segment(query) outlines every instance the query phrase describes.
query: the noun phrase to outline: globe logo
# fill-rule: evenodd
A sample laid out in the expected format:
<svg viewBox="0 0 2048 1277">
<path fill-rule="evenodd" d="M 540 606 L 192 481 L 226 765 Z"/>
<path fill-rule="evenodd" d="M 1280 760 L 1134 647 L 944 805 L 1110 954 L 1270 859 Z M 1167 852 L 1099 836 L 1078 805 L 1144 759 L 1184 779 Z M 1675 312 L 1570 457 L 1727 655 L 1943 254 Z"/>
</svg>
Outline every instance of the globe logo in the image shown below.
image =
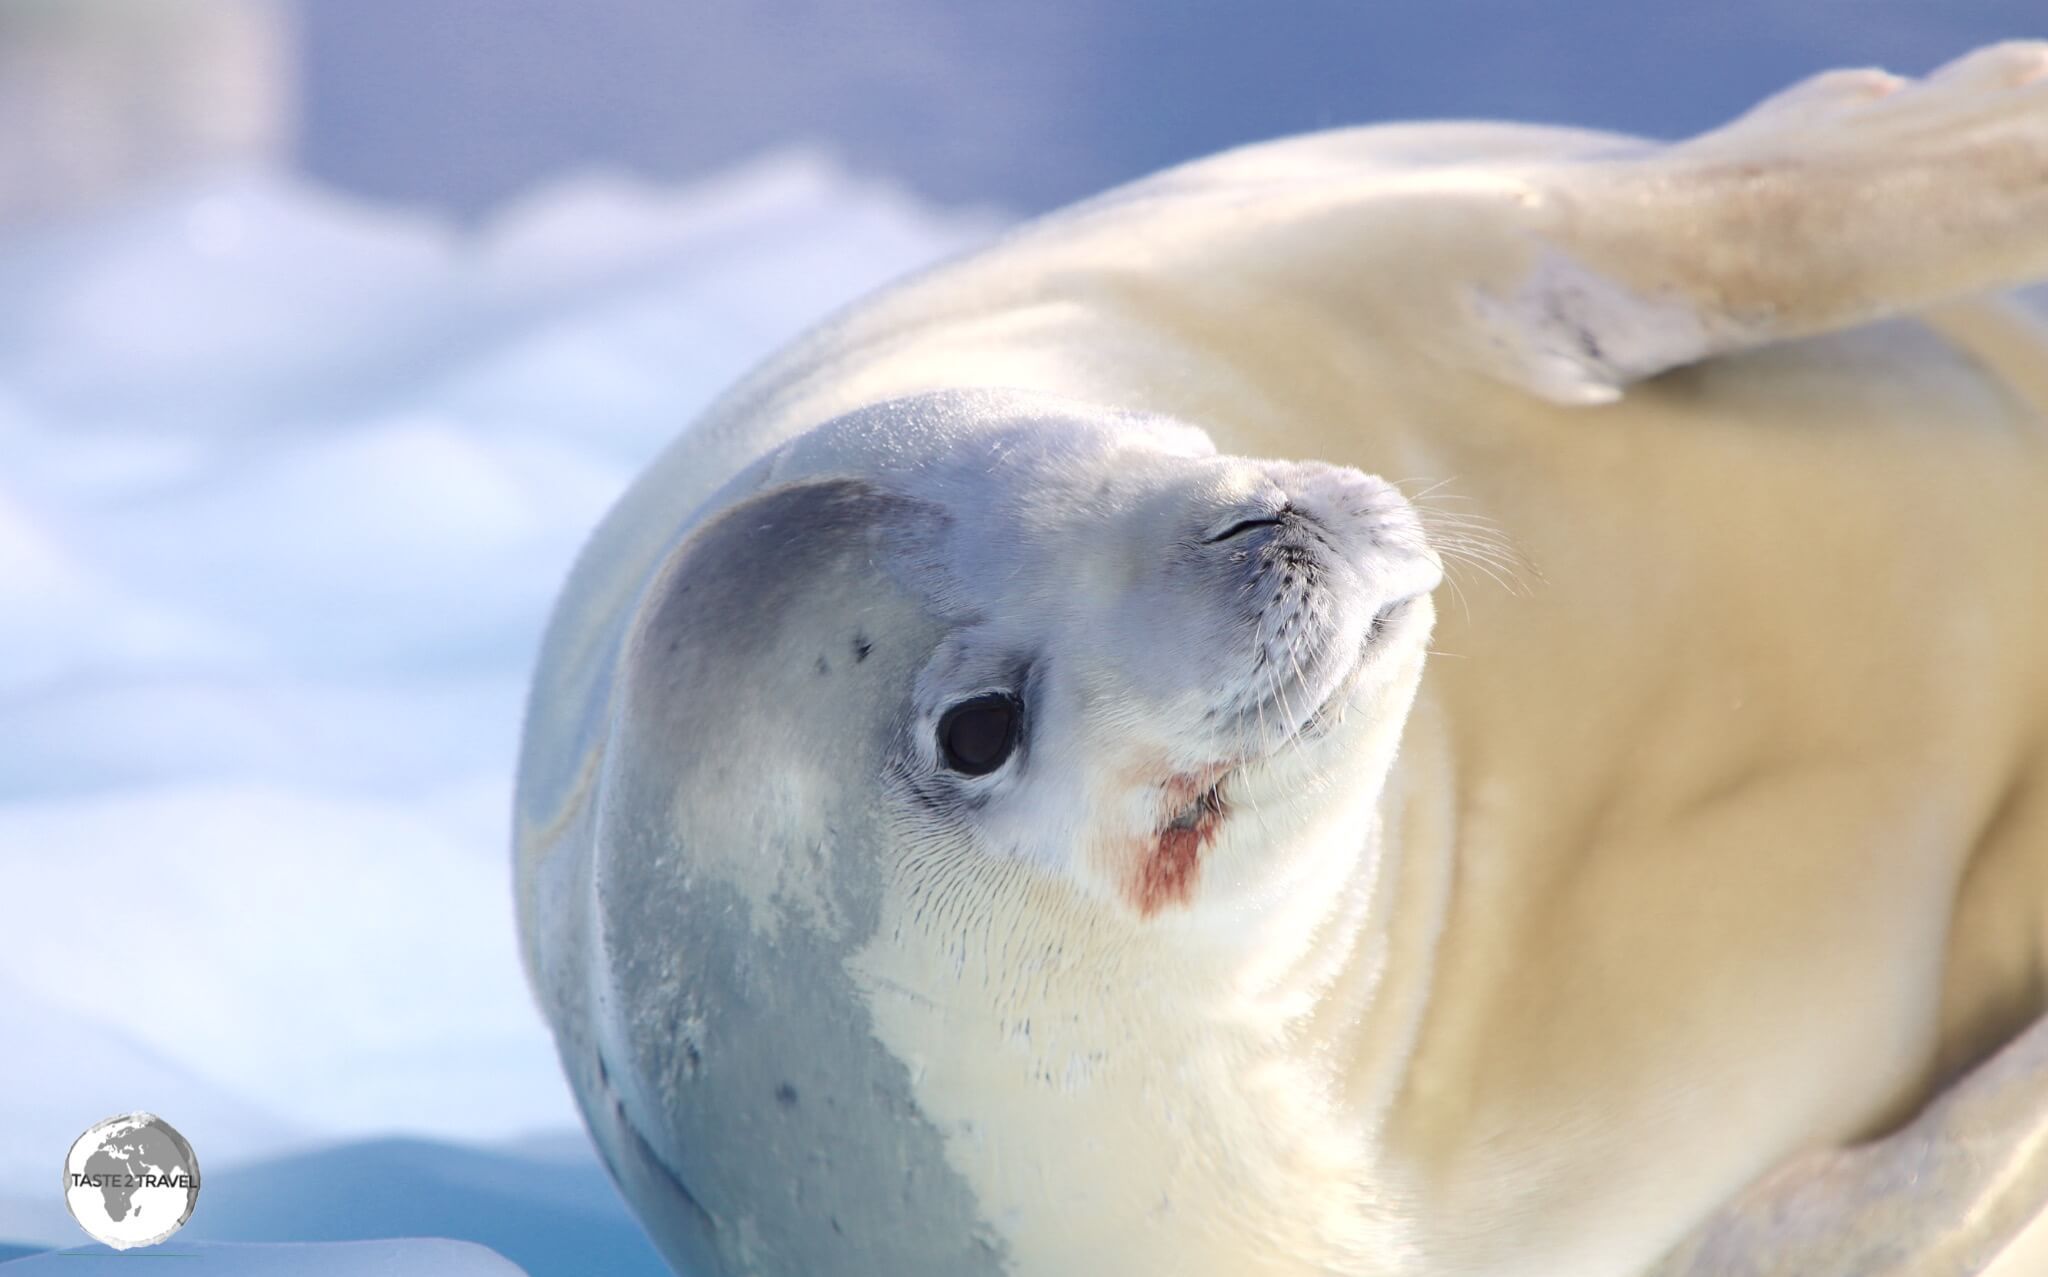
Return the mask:
<svg viewBox="0 0 2048 1277">
<path fill-rule="evenodd" d="M 174 1234 L 192 1215 L 200 1186 L 199 1168 L 190 1145 L 173 1127 L 148 1112 L 136 1112 L 100 1121 L 78 1138 L 67 1155 L 63 1179 L 65 1200 L 72 1216 L 90 1237 L 117 1250 L 157 1244 Z"/>
</svg>

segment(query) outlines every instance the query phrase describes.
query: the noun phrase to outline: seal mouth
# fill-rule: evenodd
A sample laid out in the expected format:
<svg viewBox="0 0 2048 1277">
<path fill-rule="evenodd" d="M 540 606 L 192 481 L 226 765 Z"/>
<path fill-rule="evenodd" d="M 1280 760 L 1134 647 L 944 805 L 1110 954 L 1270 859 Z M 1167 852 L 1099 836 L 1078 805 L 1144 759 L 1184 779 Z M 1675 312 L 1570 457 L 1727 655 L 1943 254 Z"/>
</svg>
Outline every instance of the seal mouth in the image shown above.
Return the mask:
<svg viewBox="0 0 2048 1277">
<path fill-rule="evenodd" d="M 1380 639 L 1388 627 L 1393 624 L 1412 602 L 1412 598 L 1403 598 L 1392 602 L 1380 608 L 1369 621 L 1363 646 L 1368 647 Z"/>
<path fill-rule="evenodd" d="M 1133 881 L 1131 897 L 1141 915 L 1149 916 L 1170 903 L 1185 904 L 1191 897 L 1204 849 L 1214 842 L 1231 810 L 1224 789 L 1240 772 L 1270 759 L 1291 744 L 1324 736 L 1338 720 L 1391 634 L 1400 627 L 1418 596 L 1410 596 L 1383 605 L 1372 617 L 1351 663 L 1327 697 L 1287 739 L 1256 757 L 1241 756 L 1169 778 L 1166 789 L 1171 806 L 1164 822 L 1154 829 Z"/>
<path fill-rule="evenodd" d="M 1348 669 L 1339 679 L 1331 691 L 1303 722 L 1293 739 L 1312 740 L 1323 736 L 1341 719 L 1343 711 L 1386 645 L 1386 641 L 1412 612 L 1419 595 L 1411 595 L 1390 602 L 1380 608 L 1369 621 L 1364 637 Z"/>
</svg>

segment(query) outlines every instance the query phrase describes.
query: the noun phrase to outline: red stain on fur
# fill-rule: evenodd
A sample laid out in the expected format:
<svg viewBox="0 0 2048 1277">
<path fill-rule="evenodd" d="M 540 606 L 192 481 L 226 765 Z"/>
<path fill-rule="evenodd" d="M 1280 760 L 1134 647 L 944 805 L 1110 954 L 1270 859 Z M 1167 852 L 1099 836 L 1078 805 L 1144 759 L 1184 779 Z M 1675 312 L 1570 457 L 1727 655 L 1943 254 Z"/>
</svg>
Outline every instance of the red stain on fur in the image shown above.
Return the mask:
<svg viewBox="0 0 2048 1277">
<path fill-rule="evenodd" d="M 1199 876 L 1202 850 L 1212 843 L 1221 821 L 1220 809 L 1207 810 L 1193 823 L 1177 823 L 1173 818 L 1207 793 L 1220 777 L 1219 773 L 1201 776 L 1177 776 L 1165 786 L 1167 823 L 1155 832 L 1148 841 L 1140 844 L 1137 864 L 1131 881 L 1130 902 L 1143 917 L 1151 917 L 1168 906 L 1186 906 L 1191 899 Z"/>
<path fill-rule="evenodd" d="M 1150 917 L 1168 905 L 1185 906 L 1191 899 L 1200 864 L 1200 852 L 1212 833 L 1198 827 L 1160 831 L 1146 849 L 1137 872 L 1133 903 L 1142 916 Z"/>
</svg>

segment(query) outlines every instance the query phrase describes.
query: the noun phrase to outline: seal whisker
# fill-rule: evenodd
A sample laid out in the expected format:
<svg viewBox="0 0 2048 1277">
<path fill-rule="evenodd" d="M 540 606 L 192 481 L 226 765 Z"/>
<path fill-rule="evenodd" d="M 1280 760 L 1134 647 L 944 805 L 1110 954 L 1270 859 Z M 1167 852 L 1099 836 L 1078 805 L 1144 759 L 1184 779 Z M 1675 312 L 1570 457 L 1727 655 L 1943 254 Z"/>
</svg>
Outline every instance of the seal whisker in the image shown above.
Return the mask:
<svg viewBox="0 0 2048 1277">
<path fill-rule="evenodd" d="M 1431 546 L 1443 560 L 1453 563 L 1462 564 L 1482 573 L 1509 594 L 1527 597 L 1531 588 L 1522 578 L 1522 573 L 1530 571 L 1527 564 L 1517 556 L 1482 541 L 1475 541 L 1456 534 L 1431 537 Z"/>
<path fill-rule="evenodd" d="M 1471 612 L 1469 602 L 1458 579 L 1453 575 L 1447 572 L 1444 578 L 1444 583 L 1448 586 L 1461 614 L 1468 622 L 1471 618 Z"/>
<path fill-rule="evenodd" d="M 1428 486 L 1415 493 L 1406 492 L 1406 485 L 1423 481 L 1416 478 L 1405 478 L 1397 480 L 1388 480 L 1390 486 L 1401 491 L 1410 504 L 1415 504 L 1428 497 L 1434 496 L 1456 481 L 1457 476 L 1446 476 L 1429 482 Z M 1471 499 L 1467 497 L 1447 494 L 1446 499 Z"/>
<path fill-rule="evenodd" d="M 1476 552 L 1482 552 L 1497 558 L 1505 565 L 1527 566 L 1525 557 L 1507 534 L 1492 522 L 1475 516 L 1458 515 L 1423 507 L 1416 507 L 1416 521 L 1428 544 L 1446 541 Z"/>
<path fill-rule="evenodd" d="M 1281 742 L 1280 749 L 1299 755 L 1305 747 L 1307 729 L 1315 711 L 1305 716 L 1290 702 L 1282 702 L 1289 726 L 1287 737 Z M 1294 686 L 1304 697 L 1309 694 L 1306 674 L 1301 665 L 1301 647 L 1308 641 L 1305 631 L 1290 645 L 1289 662 L 1294 672 Z"/>
<path fill-rule="evenodd" d="M 1417 516 L 1428 544 L 1440 538 L 1452 541 L 1476 551 L 1483 551 L 1496 556 L 1506 563 L 1516 562 L 1521 558 L 1512 545 L 1499 530 L 1480 524 L 1466 524 L 1434 515 Z"/>
</svg>

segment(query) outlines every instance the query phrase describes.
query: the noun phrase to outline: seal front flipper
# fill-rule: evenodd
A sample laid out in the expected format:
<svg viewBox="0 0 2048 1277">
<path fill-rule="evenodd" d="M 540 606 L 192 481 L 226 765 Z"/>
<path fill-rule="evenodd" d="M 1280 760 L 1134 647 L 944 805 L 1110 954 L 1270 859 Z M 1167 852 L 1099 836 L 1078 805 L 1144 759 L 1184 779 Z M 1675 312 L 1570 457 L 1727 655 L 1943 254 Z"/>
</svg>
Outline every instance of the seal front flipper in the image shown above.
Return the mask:
<svg viewBox="0 0 2048 1277">
<path fill-rule="evenodd" d="M 1610 402 L 1631 382 L 1701 359 L 1844 328 L 2048 277 L 2048 42 L 2012 42 L 1981 49 L 1914 83 L 1876 71 L 1831 71 L 1777 95 L 1726 126 L 1678 144 L 1523 169 L 1509 219 L 1495 226 L 1518 244 L 1480 253 L 1481 273 L 1461 298 L 1478 341 L 1468 355 L 1485 371 L 1558 403 Z"/>
<path fill-rule="evenodd" d="M 1648 1277 L 1704 1277 L 1708 1274 L 1759 1277 L 1852 1277 L 1873 1274 L 2005 1277 L 2038 1269 L 2005 1267 L 2018 1256 L 2008 1250 L 2033 1221 L 2048 1217 L 2048 1019 L 2044 1019 L 1937 1098 L 1910 1124 L 1885 1138 L 1853 1148 L 1807 1154 L 1775 1170 L 1716 1213 L 1649 1272 Z M 2021 1245 L 2036 1244 L 2031 1232 Z"/>
</svg>

